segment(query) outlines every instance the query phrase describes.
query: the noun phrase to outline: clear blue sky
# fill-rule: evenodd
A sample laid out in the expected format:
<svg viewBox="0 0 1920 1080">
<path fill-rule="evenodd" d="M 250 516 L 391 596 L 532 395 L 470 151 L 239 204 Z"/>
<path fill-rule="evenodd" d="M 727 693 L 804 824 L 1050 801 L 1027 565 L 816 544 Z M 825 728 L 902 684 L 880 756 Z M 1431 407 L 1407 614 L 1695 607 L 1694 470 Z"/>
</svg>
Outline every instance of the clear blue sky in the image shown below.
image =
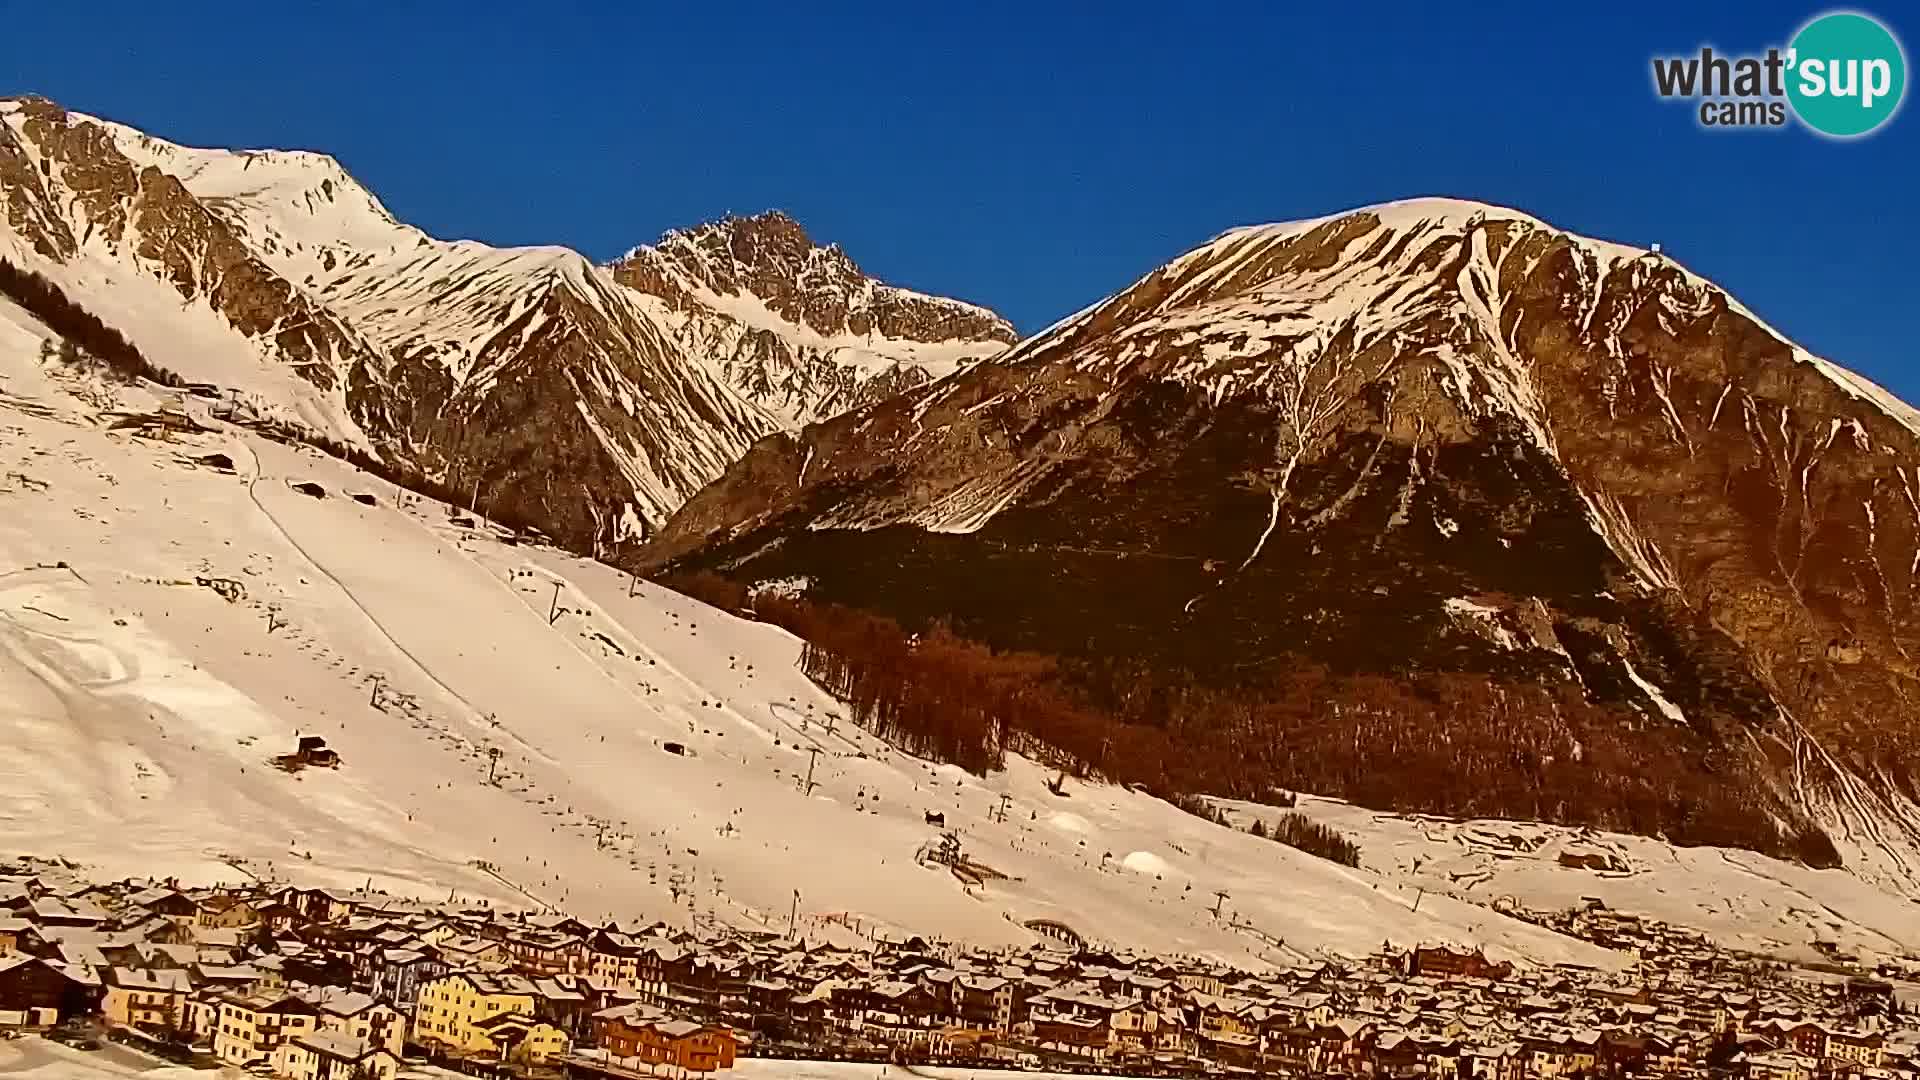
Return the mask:
<svg viewBox="0 0 1920 1080">
<path fill-rule="evenodd" d="M 564 243 L 603 260 L 672 226 L 780 206 L 885 279 L 990 304 L 1030 331 L 1095 299 L 1223 228 L 1422 194 L 1456 195 L 1515 205 L 1576 231 L 1664 248 L 1735 293 L 1802 344 L 1920 399 L 1912 330 L 1920 289 L 1915 253 L 1920 111 L 1911 104 L 1879 135 L 1842 145 L 1800 131 L 1717 133 L 1697 129 L 1686 106 L 1656 102 L 1647 66 L 1651 55 L 1779 45 L 1822 6 L 1772 3 L 1330 4 L 1295 14 L 1284 4 L 1048 4 L 574 4 L 10 3 L 0 15 L 0 91 L 30 91 L 191 144 L 314 148 L 334 153 L 400 216 L 438 235 L 507 244 Z M 1920 24 L 1901 2 L 1869 4 L 1920 55 Z"/>
</svg>

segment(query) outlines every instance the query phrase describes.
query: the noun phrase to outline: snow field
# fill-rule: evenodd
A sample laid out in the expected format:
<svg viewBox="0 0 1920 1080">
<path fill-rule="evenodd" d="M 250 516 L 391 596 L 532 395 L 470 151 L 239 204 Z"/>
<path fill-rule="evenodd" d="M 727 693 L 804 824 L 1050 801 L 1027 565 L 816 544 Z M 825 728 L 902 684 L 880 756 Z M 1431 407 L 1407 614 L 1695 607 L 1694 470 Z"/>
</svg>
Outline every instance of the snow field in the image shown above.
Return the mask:
<svg viewBox="0 0 1920 1080">
<path fill-rule="evenodd" d="M 1025 920 L 1055 917 L 1096 940 L 1279 964 L 1329 948 L 1364 953 L 1385 940 L 1476 939 L 1526 957 L 1608 959 L 1594 950 L 1466 905 L 1421 907 L 1390 883 L 1217 827 L 1126 789 L 1069 785 L 1069 798 L 1050 795 L 1043 770 L 1019 760 L 984 779 L 898 754 L 837 717 L 840 707 L 795 670 L 799 642 L 780 630 L 734 618 L 590 562 L 454 525 L 443 507 L 412 498 L 400 508 L 390 487 L 341 463 L 230 429 L 164 444 L 101 430 L 38 364 L 35 324 L 11 310 L 0 362 L 0 474 L 31 477 L 8 485 L 0 518 L 0 746 L 6 744 L 0 846 L 73 857 L 113 872 L 229 879 L 245 874 L 524 904 L 557 903 L 585 917 L 704 919 L 783 927 L 798 889 L 802 931 L 914 931 L 990 944 L 1026 944 Z M 973 889 L 913 855 L 938 835 L 924 814 L 942 812 L 971 857 L 1008 876 Z M 305 733 L 326 737 L 345 765 L 287 775 L 267 763 Z M 197 578 L 240 583 L 231 603 Z M 232 474 L 196 460 L 216 451 L 234 460 Z M 1233 895 L 1221 920 L 1211 912 L 1220 888 Z M 989 820 L 1003 793 L 1011 797 L 1005 822 Z M 320 484 L 323 499 L 295 492 L 293 482 Z M 813 748 L 815 789 L 800 791 Z"/>
</svg>

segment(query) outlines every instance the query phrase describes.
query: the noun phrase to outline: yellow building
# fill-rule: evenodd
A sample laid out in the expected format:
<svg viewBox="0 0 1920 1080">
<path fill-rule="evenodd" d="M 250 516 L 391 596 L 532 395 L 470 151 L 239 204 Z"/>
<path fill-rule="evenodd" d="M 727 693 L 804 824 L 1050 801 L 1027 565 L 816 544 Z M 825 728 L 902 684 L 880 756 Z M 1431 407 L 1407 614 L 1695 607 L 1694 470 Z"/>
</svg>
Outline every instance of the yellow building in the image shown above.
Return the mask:
<svg viewBox="0 0 1920 1080">
<path fill-rule="evenodd" d="M 184 970 L 151 970 L 115 967 L 107 970 L 103 979 L 102 1011 L 108 1020 L 116 1024 L 152 1030 L 188 1030 L 185 1001 L 193 988 Z"/>
<path fill-rule="evenodd" d="M 536 988 L 527 977 L 510 974 L 455 973 L 425 984 L 420 990 L 413 1021 L 413 1038 L 418 1043 L 462 1054 L 502 1059 L 513 1057 L 537 1064 L 567 1051 L 570 1042 L 563 1031 L 535 1018 Z"/>
<path fill-rule="evenodd" d="M 233 995 L 219 999 L 213 1035 L 214 1054 L 225 1064 L 241 1066 L 257 1062 L 271 1062 L 279 1049 L 293 1038 L 314 1032 L 318 1025 L 318 1008 L 293 994 L 264 993 L 253 995 Z"/>
</svg>

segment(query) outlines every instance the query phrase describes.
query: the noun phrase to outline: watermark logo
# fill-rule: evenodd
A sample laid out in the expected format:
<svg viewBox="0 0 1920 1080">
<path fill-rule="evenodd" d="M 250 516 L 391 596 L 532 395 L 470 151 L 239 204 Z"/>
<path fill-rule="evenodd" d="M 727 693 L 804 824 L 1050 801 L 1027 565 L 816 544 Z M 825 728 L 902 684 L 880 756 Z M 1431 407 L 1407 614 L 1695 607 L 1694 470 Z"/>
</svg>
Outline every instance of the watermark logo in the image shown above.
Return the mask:
<svg viewBox="0 0 1920 1080">
<path fill-rule="evenodd" d="M 1697 55 L 1657 57 L 1652 60 L 1654 87 L 1660 98 L 1696 101 L 1698 123 L 1709 128 L 1777 128 L 1788 124 L 1790 116 L 1818 134 L 1836 139 L 1863 136 L 1882 128 L 1898 110 L 1905 93 L 1906 59 L 1901 45 L 1887 26 L 1871 16 L 1849 10 L 1820 15 L 1803 26 L 1785 47 L 1771 47 L 1759 55 L 1728 56 L 1704 46 Z"/>
</svg>

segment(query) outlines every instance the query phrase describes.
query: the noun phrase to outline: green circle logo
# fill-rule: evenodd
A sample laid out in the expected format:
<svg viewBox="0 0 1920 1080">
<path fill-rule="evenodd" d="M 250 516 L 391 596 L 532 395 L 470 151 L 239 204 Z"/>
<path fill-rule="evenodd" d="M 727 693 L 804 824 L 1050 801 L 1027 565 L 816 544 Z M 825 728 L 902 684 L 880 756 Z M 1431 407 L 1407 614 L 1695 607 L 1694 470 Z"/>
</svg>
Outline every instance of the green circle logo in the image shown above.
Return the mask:
<svg viewBox="0 0 1920 1080">
<path fill-rule="evenodd" d="M 1906 58 L 1894 35 L 1875 18 L 1852 12 L 1837 12 L 1817 17 L 1798 32 L 1790 44 L 1787 95 L 1798 118 L 1814 131 L 1831 137 L 1846 138 L 1868 134 L 1886 123 L 1896 113 L 1904 94 Z"/>
</svg>

